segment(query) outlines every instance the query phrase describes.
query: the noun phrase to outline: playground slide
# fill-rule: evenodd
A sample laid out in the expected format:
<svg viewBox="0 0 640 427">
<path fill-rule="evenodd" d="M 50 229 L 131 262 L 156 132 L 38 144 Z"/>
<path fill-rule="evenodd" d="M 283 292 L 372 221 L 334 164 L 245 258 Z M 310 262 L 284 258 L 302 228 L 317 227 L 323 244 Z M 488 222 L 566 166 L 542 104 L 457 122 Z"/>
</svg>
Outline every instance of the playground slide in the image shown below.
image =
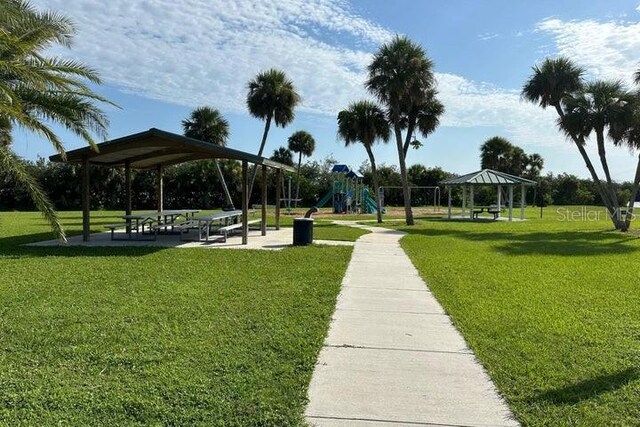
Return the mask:
<svg viewBox="0 0 640 427">
<path fill-rule="evenodd" d="M 330 189 L 325 195 L 316 205 L 317 208 L 321 208 L 332 198 L 333 194 L 333 189 Z"/>
<path fill-rule="evenodd" d="M 364 204 L 365 212 L 373 214 L 377 213 L 377 208 L 376 201 L 368 195 L 367 194 L 364 200 Z M 385 209 L 383 208 L 381 213 L 385 213 Z"/>
</svg>

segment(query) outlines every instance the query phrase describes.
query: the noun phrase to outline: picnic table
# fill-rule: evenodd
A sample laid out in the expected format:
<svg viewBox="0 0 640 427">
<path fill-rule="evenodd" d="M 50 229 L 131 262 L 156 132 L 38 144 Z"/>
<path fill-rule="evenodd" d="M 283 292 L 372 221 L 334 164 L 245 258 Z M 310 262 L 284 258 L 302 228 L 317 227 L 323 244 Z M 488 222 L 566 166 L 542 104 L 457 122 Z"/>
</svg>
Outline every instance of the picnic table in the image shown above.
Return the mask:
<svg viewBox="0 0 640 427">
<path fill-rule="evenodd" d="M 191 229 L 198 229 L 198 241 L 209 241 L 212 231 L 220 233 L 223 241 L 226 241 L 229 232 L 235 229 L 240 229 L 242 226 L 241 220 L 242 214 L 242 210 L 233 210 L 229 211 L 218 212 L 208 215 L 196 217 L 192 217 L 191 219 L 175 225 L 176 228 L 181 231 L 181 240 L 183 237 L 183 233 L 187 232 Z M 260 222 L 260 219 L 248 221 L 249 224 Z"/>
<path fill-rule="evenodd" d="M 497 219 L 499 214 L 503 209 L 496 205 L 491 205 L 487 206 L 474 206 L 473 209 L 473 217 L 474 219 L 478 219 L 478 215 L 482 213 L 486 210 L 489 214 L 492 214 L 494 219 Z"/>
<path fill-rule="evenodd" d="M 166 210 L 154 212 L 130 214 L 121 216 L 126 223 L 105 225 L 111 230 L 111 239 L 115 240 L 114 235 L 115 229 L 126 227 L 126 233 L 129 240 L 135 239 L 140 240 L 145 231 L 145 226 L 149 226 L 149 232 L 154 231 L 154 241 L 157 231 L 164 228 L 164 232 L 168 232 L 168 228 L 171 227 L 171 231 L 174 231 L 174 226 L 178 218 L 182 215 L 187 221 L 200 211 L 197 209 L 178 209 L 176 210 Z M 135 221 L 135 225 L 131 224 Z"/>
</svg>

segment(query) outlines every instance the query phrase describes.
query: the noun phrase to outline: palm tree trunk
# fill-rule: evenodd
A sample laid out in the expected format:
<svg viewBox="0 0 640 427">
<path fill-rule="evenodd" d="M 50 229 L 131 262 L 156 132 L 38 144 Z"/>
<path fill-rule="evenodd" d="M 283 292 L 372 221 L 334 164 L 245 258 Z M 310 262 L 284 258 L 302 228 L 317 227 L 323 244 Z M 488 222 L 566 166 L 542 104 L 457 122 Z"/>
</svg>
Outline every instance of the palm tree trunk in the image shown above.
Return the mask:
<svg viewBox="0 0 640 427">
<path fill-rule="evenodd" d="M 371 165 L 372 174 L 374 190 L 376 203 L 377 215 L 377 223 L 382 223 L 383 222 L 382 218 L 382 214 L 381 210 L 382 208 L 378 190 L 379 186 L 379 182 L 378 177 L 376 164 L 374 155 L 370 145 L 365 144 L 365 148 L 369 157 Z"/>
<path fill-rule="evenodd" d="M 214 159 L 214 166 L 215 164 L 216 173 L 221 184 L 222 185 L 225 196 L 227 207 L 231 207 L 229 208 L 234 209 L 234 205 L 223 174 L 217 159 Z"/>
<path fill-rule="evenodd" d="M 396 112 L 394 113 L 393 122 L 396 139 L 402 185 L 405 213 L 405 219 L 408 226 L 414 225 L 414 221 L 411 206 L 411 198 L 409 186 L 404 151 L 402 136 L 402 131 L 399 122 L 399 118 Z"/>
<path fill-rule="evenodd" d="M 608 191 L 606 191 L 584 147 L 584 141 L 579 140 L 575 135 L 571 134 L 571 138 L 576 146 L 584 161 L 586 166 L 590 173 L 595 186 L 603 202 L 609 213 L 611 219 L 615 227 L 617 228 L 618 224 L 615 218 L 617 213 L 609 196 Z M 555 108 L 557 113 L 562 120 L 565 116 L 560 105 L 556 103 Z"/>
<path fill-rule="evenodd" d="M 43 216 L 50 225 L 56 238 L 62 242 L 66 243 L 67 241 L 65 233 L 52 203 L 35 178 L 29 172 L 25 166 L 15 154 L 10 149 L 8 145 L 0 144 L 0 170 L 5 171 L 14 176 L 17 181 L 24 186 L 38 210 L 42 213 Z"/>
<path fill-rule="evenodd" d="M 257 156 L 260 157 L 262 156 L 266 142 L 272 118 L 272 114 L 269 114 L 266 120 L 263 135 Z M 250 180 L 248 196 L 250 199 L 252 192 L 253 188 L 257 174 L 257 165 L 254 165 L 252 176 Z"/>
<path fill-rule="evenodd" d="M 640 190 L 640 154 L 638 157 L 638 162 L 635 176 L 631 194 L 624 222 L 622 226 L 621 231 L 625 232 L 629 230 L 632 220 L 634 216 L 633 214 L 634 204 L 637 198 L 638 194 Z"/>
<path fill-rule="evenodd" d="M 597 130 L 596 134 L 598 153 L 600 160 L 607 182 L 609 195 L 615 208 L 619 207 L 617 196 L 614 189 L 613 185 L 613 181 L 610 174 L 610 170 L 608 166 L 608 162 L 606 156 L 606 151 L 603 130 Z"/>
<path fill-rule="evenodd" d="M 294 208 L 297 208 L 298 200 L 299 196 L 300 180 L 300 172 L 301 164 L 302 150 L 299 154 L 299 160 L 297 170 L 297 178 L 296 191 L 296 195 L 294 203 Z"/>
<path fill-rule="evenodd" d="M 405 137 L 405 141 L 403 147 L 403 154 L 406 161 L 407 154 L 410 146 L 411 138 L 413 134 L 415 127 L 415 125 L 416 117 L 409 115 L 408 120 L 408 124 L 407 133 Z"/>
</svg>

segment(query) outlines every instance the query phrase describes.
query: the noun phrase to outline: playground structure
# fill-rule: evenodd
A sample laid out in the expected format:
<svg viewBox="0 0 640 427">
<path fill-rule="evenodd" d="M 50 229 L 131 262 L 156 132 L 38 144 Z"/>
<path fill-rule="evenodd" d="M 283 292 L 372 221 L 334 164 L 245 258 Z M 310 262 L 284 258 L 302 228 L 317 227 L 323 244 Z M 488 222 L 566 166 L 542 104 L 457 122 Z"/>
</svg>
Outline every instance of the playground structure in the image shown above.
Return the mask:
<svg viewBox="0 0 640 427">
<path fill-rule="evenodd" d="M 412 203 L 414 199 L 413 195 L 418 191 L 422 190 L 428 193 L 432 192 L 433 196 L 432 199 L 432 203 L 434 212 L 438 211 L 441 206 L 441 191 L 439 186 L 410 186 L 409 190 L 411 197 Z M 385 203 L 385 189 L 391 189 L 402 190 L 402 186 L 380 186 L 378 190 L 378 196 L 380 197 L 381 205 L 384 209 Z"/>
<path fill-rule="evenodd" d="M 331 172 L 335 177 L 330 190 L 316 203 L 316 207 L 321 208 L 331 201 L 331 205 L 333 209 L 333 213 L 356 214 L 361 213 L 373 214 L 377 213 L 376 201 L 370 194 L 368 187 L 363 182 L 363 177 L 344 164 L 338 164 L 333 167 Z"/>
</svg>

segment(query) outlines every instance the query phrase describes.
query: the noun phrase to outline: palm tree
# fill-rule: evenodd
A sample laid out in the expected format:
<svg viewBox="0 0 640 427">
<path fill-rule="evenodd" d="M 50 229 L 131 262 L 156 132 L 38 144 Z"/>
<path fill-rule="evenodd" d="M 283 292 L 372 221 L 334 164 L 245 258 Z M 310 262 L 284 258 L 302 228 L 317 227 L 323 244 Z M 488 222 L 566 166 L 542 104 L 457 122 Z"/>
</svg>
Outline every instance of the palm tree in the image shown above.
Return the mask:
<svg viewBox="0 0 640 427">
<path fill-rule="evenodd" d="M 11 173 L 28 189 L 35 204 L 50 224 L 57 238 L 66 242 L 65 234 L 51 202 L 17 156 L 11 150 L 11 131 L 17 126 L 36 133 L 47 139 L 64 160 L 65 150 L 61 140 L 46 122 L 58 124 L 95 146 L 93 134 L 104 139 L 108 123 L 105 113 L 96 106 L 96 102 L 109 102 L 89 89 L 87 82 L 98 84 L 100 79 L 96 71 L 78 61 L 45 56 L 44 52 L 55 46 L 69 47 L 76 31 L 73 22 L 68 18 L 54 12 L 37 10 L 24 0 L 0 0 L 0 48 L 0 133 L 2 141 L 0 145 L 0 161 L 2 168 Z"/>
<path fill-rule="evenodd" d="M 288 147 L 291 152 L 298 153 L 299 157 L 297 169 L 297 174 L 296 195 L 294 207 L 297 207 L 299 195 L 301 162 L 303 154 L 306 158 L 312 155 L 315 148 L 315 141 L 312 135 L 305 131 L 297 131 L 288 138 Z"/>
<path fill-rule="evenodd" d="M 378 223 L 382 223 L 382 210 L 381 201 L 378 194 L 379 182 L 375 158 L 372 147 L 376 140 L 388 141 L 390 137 L 390 128 L 384 112 L 377 104 L 366 100 L 362 100 L 351 104 L 347 109 L 339 112 L 337 120 L 338 122 L 338 136 L 345 141 L 345 145 L 349 146 L 350 144 L 358 142 L 364 146 L 370 161 L 373 181 L 374 192 L 376 196 L 377 219 Z"/>
<path fill-rule="evenodd" d="M 295 90 L 293 83 L 284 72 L 276 69 L 269 69 L 269 70 L 261 72 L 252 80 L 248 83 L 247 106 L 251 115 L 265 121 L 264 131 L 258 152 L 258 156 L 262 156 L 271 124 L 272 119 L 276 125 L 283 128 L 292 122 L 295 116 L 294 110 L 301 99 L 299 95 Z M 251 194 L 257 172 L 257 167 L 254 168 L 249 188 L 249 194 Z"/>
<path fill-rule="evenodd" d="M 558 115 L 560 124 L 564 122 L 565 112 L 563 108 L 563 100 L 581 90 L 584 85 L 583 78 L 584 70 L 576 65 L 568 58 L 561 57 L 556 59 L 546 58 L 542 64 L 533 67 L 533 73 L 525 83 L 522 90 L 523 99 L 537 104 L 544 109 L 548 107 L 553 107 Z M 575 134 L 569 130 L 569 126 L 564 126 L 564 132 L 574 143 L 582 157 L 592 177 L 595 186 L 615 225 L 619 226 L 615 218 L 617 214 L 608 191 L 606 191 L 585 149 L 585 139 L 579 134 Z"/>
<path fill-rule="evenodd" d="M 291 150 L 285 147 L 280 147 L 274 151 L 270 159 L 286 165 L 293 166 L 293 158 Z"/>
<path fill-rule="evenodd" d="M 223 147 L 227 145 L 229 133 L 229 126 L 228 122 L 217 109 L 205 106 L 199 107 L 192 111 L 189 118 L 182 121 L 183 130 L 185 136 L 203 141 Z M 224 192 L 227 206 L 227 208 L 234 209 L 234 205 L 223 174 L 217 159 L 214 159 L 215 170 Z"/>
<path fill-rule="evenodd" d="M 438 124 L 437 118 L 443 113 L 444 107 L 436 101 L 435 80 L 432 69 L 433 65 L 422 47 L 405 37 L 396 36 L 391 42 L 382 45 L 376 53 L 368 69 L 367 89 L 385 106 L 396 140 L 403 191 L 406 222 L 408 226 L 414 224 L 406 165 L 406 153 L 414 138 L 414 133 L 417 129 L 426 137 Z"/>
<path fill-rule="evenodd" d="M 575 94 L 566 96 L 563 101 L 565 114 L 559 123 L 568 135 L 576 135 L 582 140 L 586 140 L 592 132 L 595 133 L 599 157 L 606 178 L 608 194 L 613 207 L 617 214 L 619 207 L 616 192 L 607 160 L 605 142 L 606 136 L 604 131 L 609 130 L 608 134 L 612 136 L 617 135 L 621 128 L 627 127 L 626 118 L 631 116 L 634 105 L 633 95 L 624 89 L 620 81 L 595 81 L 587 84 Z"/>
</svg>

